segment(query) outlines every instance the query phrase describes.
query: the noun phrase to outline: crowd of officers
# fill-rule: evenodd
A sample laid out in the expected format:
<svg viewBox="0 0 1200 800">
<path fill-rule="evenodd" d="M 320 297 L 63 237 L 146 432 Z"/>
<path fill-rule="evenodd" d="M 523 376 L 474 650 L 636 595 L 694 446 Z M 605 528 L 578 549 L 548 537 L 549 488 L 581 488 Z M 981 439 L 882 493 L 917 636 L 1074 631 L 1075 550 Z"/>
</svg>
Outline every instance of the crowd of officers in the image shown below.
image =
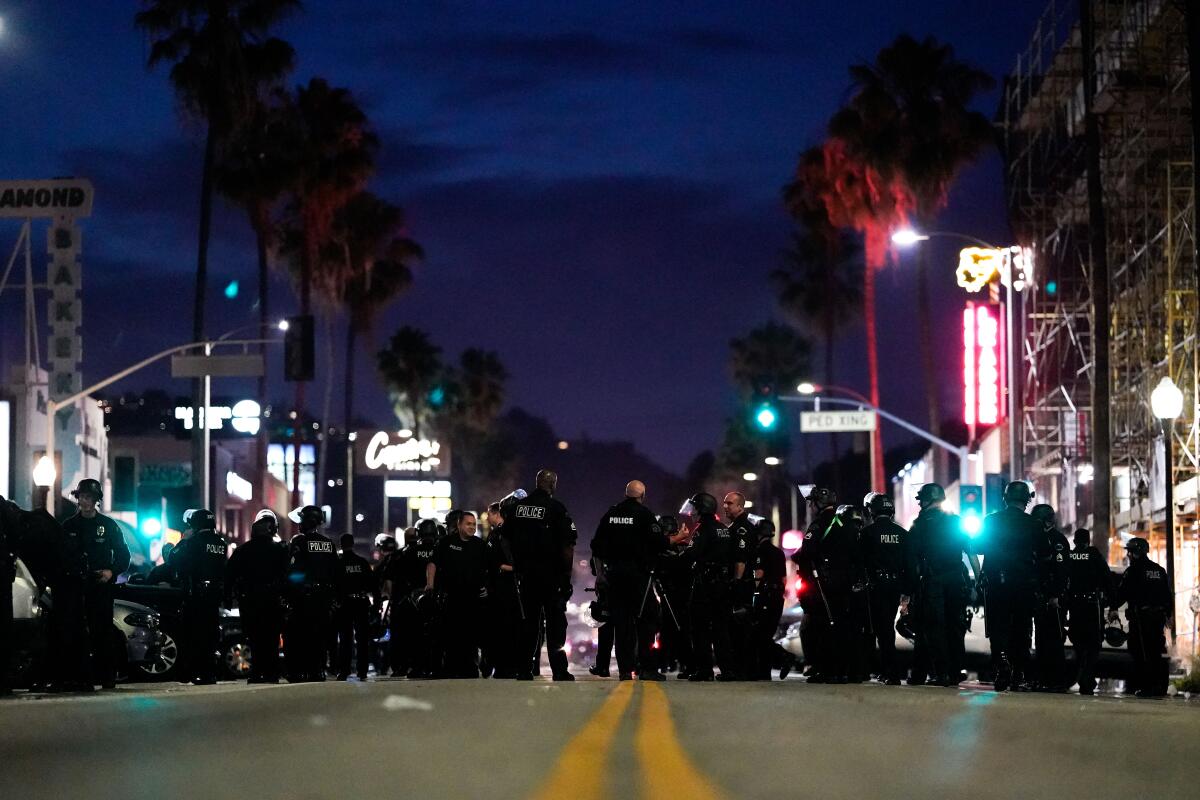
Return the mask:
<svg viewBox="0 0 1200 800">
<path fill-rule="evenodd" d="M 571 682 L 565 647 L 577 530 L 565 506 L 556 498 L 557 474 L 543 469 L 530 493 L 519 490 L 488 507 L 485 539 L 473 511 L 451 511 L 444 526 L 428 518 L 407 531 L 403 546 L 385 534 L 374 542 L 382 557 L 375 566 L 354 552 L 354 536 L 342 535 L 338 548 L 323 532 L 323 510 L 309 505 L 289 514 L 299 531 L 283 544 L 273 512 L 259 512 L 248 541 L 231 552 L 206 508 L 185 513 L 185 536 L 150 577 L 182 588 L 187 681 L 214 683 L 220 608 L 238 606 L 252 655 L 250 683 L 366 678 L 373 648 L 372 620 L 382 620 L 387 642 L 378 672 L 419 679 L 485 677 L 532 680 L 544 646 L 553 680 Z M 965 633 L 982 607 L 996 690 L 1095 691 L 1097 661 L 1107 622 L 1127 603 L 1129 650 L 1136 666 L 1131 684 L 1139 696 L 1162 696 L 1168 683 L 1163 628 L 1173 605 L 1164 570 L 1148 559 L 1148 543 L 1137 537 L 1125 543 L 1130 565 L 1117 580 L 1083 529 L 1068 544 L 1050 505 L 1033 506 L 1029 484 L 1015 480 L 1004 489 L 1004 508 L 986 517 L 973 539 L 958 516 L 944 511 L 945 490 L 931 482 L 916 494 L 921 511 L 908 531 L 897 523 L 891 498 L 874 492 L 860 505 L 838 505 L 833 490 L 815 486 L 806 497 L 812 512 L 799 549 L 793 554 L 803 615 L 800 633 L 808 682 L 837 683 L 865 681 L 953 686 L 963 679 Z M 785 602 L 787 568 L 770 521 L 747 513 L 745 495 L 731 491 L 721 503 L 704 491 L 691 496 L 677 515 L 656 515 L 646 506 L 646 486 L 631 480 L 622 499 L 602 516 L 591 542 L 595 597 L 589 609 L 600 630 L 593 675 L 609 677 L 614 645 L 619 679 L 659 680 L 670 670 L 691 681 L 770 680 L 774 669 L 785 678 L 797 660 L 774 641 Z M 111 628 L 113 582 L 128 566 L 130 558 L 117 524 L 97 511 L 102 496 L 99 482 L 85 479 L 75 491 L 79 512 L 59 526 L 43 512 L 22 512 L 0 498 L 0 533 L 44 524 L 54 602 L 51 629 L 53 688 L 74 691 L 113 686 L 112 648 L 97 640 Z M 895 649 L 895 631 L 915 642 L 911 666 L 903 672 Z M 1077 653 L 1076 669 L 1069 675 L 1063 647 L 1068 634 Z M 6 640 L 11 618 L 0 621 L 0 647 Z M 0 563 L 11 572 L 11 552 Z M 1029 654 L 1036 631 L 1036 662 Z"/>
</svg>

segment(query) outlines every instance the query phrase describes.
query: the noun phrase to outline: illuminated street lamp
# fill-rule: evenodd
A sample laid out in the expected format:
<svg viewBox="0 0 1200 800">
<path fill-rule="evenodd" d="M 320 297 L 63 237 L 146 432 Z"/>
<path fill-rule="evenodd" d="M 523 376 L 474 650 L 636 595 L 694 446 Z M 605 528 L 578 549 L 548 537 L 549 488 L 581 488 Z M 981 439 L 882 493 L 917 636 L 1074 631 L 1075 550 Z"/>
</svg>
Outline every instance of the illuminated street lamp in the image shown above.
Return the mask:
<svg viewBox="0 0 1200 800">
<path fill-rule="evenodd" d="M 39 459 L 33 470 L 33 479 L 36 486 L 40 488 L 49 488 L 53 486 L 56 478 L 56 468 L 52 459 L 47 455 L 43 455 Z"/>
<path fill-rule="evenodd" d="M 779 458 L 775 456 L 769 456 L 764 459 L 764 464 L 768 466 L 777 466 L 782 462 Z"/>
<path fill-rule="evenodd" d="M 928 240 L 931 236 L 919 233 L 911 228 L 902 228 L 892 233 L 891 238 L 892 243 L 898 246 L 905 247 L 909 247 L 919 242 Z"/>
<path fill-rule="evenodd" d="M 1175 586 L 1174 485 L 1173 465 L 1174 459 L 1173 450 L 1174 422 L 1182 414 L 1184 397 L 1182 392 L 1169 376 L 1162 378 L 1151 394 L 1151 407 L 1155 417 L 1160 420 L 1164 441 L 1165 469 L 1165 537 L 1167 581 L 1171 591 L 1172 607 L 1170 618 L 1171 637 L 1174 642 L 1176 631 L 1174 608 Z"/>
<path fill-rule="evenodd" d="M 747 472 L 742 475 L 744 481 L 751 482 L 756 481 L 758 478 L 757 474 L 753 472 Z"/>
</svg>

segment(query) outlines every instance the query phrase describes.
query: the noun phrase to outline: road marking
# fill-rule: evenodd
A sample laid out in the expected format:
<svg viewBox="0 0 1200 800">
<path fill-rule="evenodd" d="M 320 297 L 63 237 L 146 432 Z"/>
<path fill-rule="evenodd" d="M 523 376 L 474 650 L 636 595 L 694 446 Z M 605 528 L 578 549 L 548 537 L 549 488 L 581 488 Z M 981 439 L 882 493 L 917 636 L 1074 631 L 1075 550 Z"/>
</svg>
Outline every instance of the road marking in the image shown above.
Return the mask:
<svg viewBox="0 0 1200 800">
<path fill-rule="evenodd" d="M 655 683 L 645 684 L 642 695 L 640 716 L 635 738 L 636 751 L 640 765 L 642 796 L 654 800 L 721 800 L 725 796 L 709 779 L 700 772 L 680 744 L 670 712 L 670 706 L 663 688 Z"/>
<path fill-rule="evenodd" d="M 632 696 L 634 686 L 632 682 L 622 682 L 613 691 L 597 711 L 563 749 L 552 771 L 540 788 L 533 796 L 534 800 L 562 800 L 569 797 L 578 800 L 600 800 L 608 795 L 605 790 L 605 769 L 613 740 Z"/>
</svg>

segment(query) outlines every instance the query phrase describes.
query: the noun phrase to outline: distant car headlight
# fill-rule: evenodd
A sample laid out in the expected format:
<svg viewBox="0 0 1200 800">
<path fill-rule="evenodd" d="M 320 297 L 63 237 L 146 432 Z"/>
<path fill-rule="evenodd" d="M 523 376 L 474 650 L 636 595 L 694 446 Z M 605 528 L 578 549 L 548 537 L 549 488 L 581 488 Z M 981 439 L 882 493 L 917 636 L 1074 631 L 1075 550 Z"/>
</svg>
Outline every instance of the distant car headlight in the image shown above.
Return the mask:
<svg viewBox="0 0 1200 800">
<path fill-rule="evenodd" d="M 123 621 L 128 625 L 132 627 L 138 627 L 150 629 L 157 629 L 159 625 L 159 617 L 155 614 L 143 612 L 131 612 L 125 616 Z"/>
</svg>

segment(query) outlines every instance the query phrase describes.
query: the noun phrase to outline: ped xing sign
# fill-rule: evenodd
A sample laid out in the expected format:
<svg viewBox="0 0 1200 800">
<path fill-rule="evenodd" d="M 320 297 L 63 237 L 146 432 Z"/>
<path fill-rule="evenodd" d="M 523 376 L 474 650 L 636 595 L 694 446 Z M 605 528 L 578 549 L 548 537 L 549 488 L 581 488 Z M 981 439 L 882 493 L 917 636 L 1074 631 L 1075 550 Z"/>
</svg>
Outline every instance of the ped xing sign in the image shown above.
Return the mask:
<svg viewBox="0 0 1200 800">
<path fill-rule="evenodd" d="M 877 424 L 877 416 L 874 411 L 866 410 L 855 411 L 847 410 L 838 410 L 834 411 L 807 411 L 801 413 L 801 431 L 807 433 L 850 432 L 868 432 L 876 430 Z"/>
</svg>

